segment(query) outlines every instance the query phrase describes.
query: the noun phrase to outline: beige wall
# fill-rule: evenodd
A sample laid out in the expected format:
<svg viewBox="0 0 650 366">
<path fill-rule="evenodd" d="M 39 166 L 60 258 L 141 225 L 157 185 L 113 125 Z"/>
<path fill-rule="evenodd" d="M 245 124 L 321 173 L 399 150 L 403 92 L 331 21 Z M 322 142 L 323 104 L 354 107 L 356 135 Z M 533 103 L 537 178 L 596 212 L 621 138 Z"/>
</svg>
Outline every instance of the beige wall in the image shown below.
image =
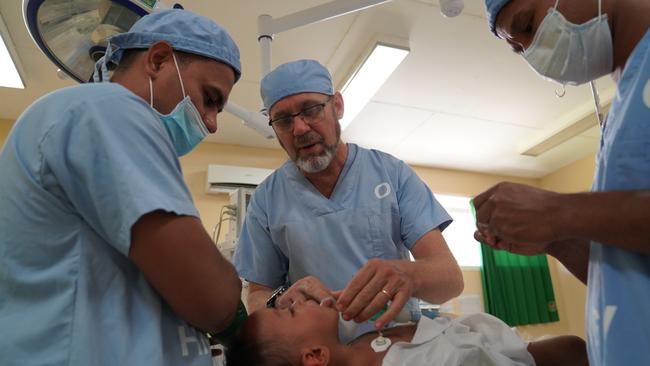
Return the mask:
<svg viewBox="0 0 650 366">
<path fill-rule="evenodd" d="M 211 234 L 217 222 L 221 207 L 228 202 L 227 194 L 206 194 L 207 164 L 222 164 L 274 169 L 280 166 L 287 158 L 282 150 L 254 148 L 230 145 L 203 143 L 197 149 L 181 159 L 184 175 L 202 219 L 205 228 Z M 508 180 L 540 187 L 560 192 L 570 192 L 588 190 L 593 172 L 593 158 L 586 158 L 541 179 L 526 179 L 459 171 L 421 167 L 414 167 L 416 172 L 434 192 L 455 195 L 473 196 L 501 181 Z M 521 327 L 520 331 L 526 336 L 533 338 L 550 334 L 576 334 L 584 337 L 584 307 L 585 287 L 571 276 L 562 265 L 550 258 L 549 263 L 560 316 L 559 322 L 542 325 Z M 467 270 L 463 273 L 465 281 L 464 295 L 482 294 L 482 287 L 479 270 Z M 13 121 L 0 120 L 0 145 L 4 142 Z M 226 227 L 223 227 L 221 237 L 223 238 Z M 456 307 L 458 302 L 453 302 Z"/>
<path fill-rule="evenodd" d="M 219 213 L 223 205 L 229 202 L 228 194 L 206 194 L 207 170 L 208 164 L 235 165 L 271 169 L 276 169 L 284 162 L 285 156 L 283 150 L 255 148 L 209 143 L 203 143 L 193 151 L 180 159 L 186 181 L 191 192 L 196 206 L 200 213 L 203 224 L 206 229 L 212 235 L 213 231 L 219 220 Z M 221 239 L 225 238 L 226 224 L 221 231 Z"/>
<path fill-rule="evenodd" d="M 10 130 L 13 125 L 13 121 L 0 119 L 0 147 L 2 147 L 6 138 L 8 135 Z"/>
</svg>

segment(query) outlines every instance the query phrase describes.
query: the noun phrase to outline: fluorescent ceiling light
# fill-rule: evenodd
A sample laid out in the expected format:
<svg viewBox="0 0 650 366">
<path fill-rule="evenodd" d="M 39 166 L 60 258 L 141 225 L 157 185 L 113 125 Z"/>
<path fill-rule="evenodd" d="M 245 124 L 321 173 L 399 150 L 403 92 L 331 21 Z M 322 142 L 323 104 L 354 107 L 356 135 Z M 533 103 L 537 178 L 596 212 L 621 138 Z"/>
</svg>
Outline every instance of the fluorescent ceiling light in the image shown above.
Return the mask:
<svg viewBox="0 0 650 366">
<path fill-rule="evenodd" d="M 367 57 L 345 85 L 342 89 L 342 93 L 345 104 L 345 112 L 343 117 L 340 121 L 342 131 L 351 123 L 410 52 L 409 47 L 397 46 L 377 41 Z"/>
<path fill-rule="evenodd" d="M 16 65 L 13 60 L 10 52 L 15 50 L 12 43 L 7 29 L 0 15 L 0 87 L 7 87 L 24 89 L 24 85 L 20 76 Z"/>
</svg>

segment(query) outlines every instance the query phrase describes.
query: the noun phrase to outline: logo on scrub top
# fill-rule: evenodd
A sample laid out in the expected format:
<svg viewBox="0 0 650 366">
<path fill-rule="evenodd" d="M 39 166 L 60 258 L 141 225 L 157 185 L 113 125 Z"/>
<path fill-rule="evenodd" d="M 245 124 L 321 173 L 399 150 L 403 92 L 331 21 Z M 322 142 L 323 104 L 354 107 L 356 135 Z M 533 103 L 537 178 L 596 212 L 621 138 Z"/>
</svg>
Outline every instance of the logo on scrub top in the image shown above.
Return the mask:
<svg viewBox="0 0 650 366">
<path fill-rule="evenodd" d="M 391 189 L 390 185 L 386 182 L 383 182 L 375 187 L 374 192 L 375 196 L 379 199 L 382 199 L 386 197 L 391 193 Z"/>
</svg>

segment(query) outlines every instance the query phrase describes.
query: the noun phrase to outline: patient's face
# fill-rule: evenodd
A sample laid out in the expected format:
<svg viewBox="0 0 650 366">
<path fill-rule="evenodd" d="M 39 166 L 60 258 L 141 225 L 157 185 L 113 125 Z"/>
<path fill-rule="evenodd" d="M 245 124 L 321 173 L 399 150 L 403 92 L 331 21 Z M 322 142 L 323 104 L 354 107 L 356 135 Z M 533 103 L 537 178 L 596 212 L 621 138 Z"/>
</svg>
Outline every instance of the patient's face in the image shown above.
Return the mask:
<svg viewBox="0 0 650 366">
<path fill-rule="evenodd" d="M 291 308 L 283 309 L 264 309 L 254 312 L 245 323 L 245 331 L 260 340 L 275 340 L 282 339 L 296 346 L 307 341 L 338 341 L 338 312 L 332 308 L 321 306 L 313 300 L 295 303 Z"/>
</svg>

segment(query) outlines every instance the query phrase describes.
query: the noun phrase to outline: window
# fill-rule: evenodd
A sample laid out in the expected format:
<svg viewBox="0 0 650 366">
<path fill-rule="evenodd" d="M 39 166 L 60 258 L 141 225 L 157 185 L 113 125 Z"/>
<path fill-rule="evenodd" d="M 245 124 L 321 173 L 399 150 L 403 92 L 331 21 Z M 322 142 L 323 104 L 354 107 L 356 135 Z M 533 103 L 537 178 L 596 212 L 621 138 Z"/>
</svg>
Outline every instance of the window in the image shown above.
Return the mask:
<svg viewBox="0 0 650 366">
<path fill-rule="evenodd" d="M 454 221 L 443 231 L 443 235 L 452 253 L 461 267 L 466 268 L 480 268 L 482 263 L 481 250 L 479 243 L 474 239 L 473 235 L 476 227 L 474 219 L 470 210 L 469 197 L 436 194 L 435 196 L 438 201 L 447 211 Z"/>
</svg>

